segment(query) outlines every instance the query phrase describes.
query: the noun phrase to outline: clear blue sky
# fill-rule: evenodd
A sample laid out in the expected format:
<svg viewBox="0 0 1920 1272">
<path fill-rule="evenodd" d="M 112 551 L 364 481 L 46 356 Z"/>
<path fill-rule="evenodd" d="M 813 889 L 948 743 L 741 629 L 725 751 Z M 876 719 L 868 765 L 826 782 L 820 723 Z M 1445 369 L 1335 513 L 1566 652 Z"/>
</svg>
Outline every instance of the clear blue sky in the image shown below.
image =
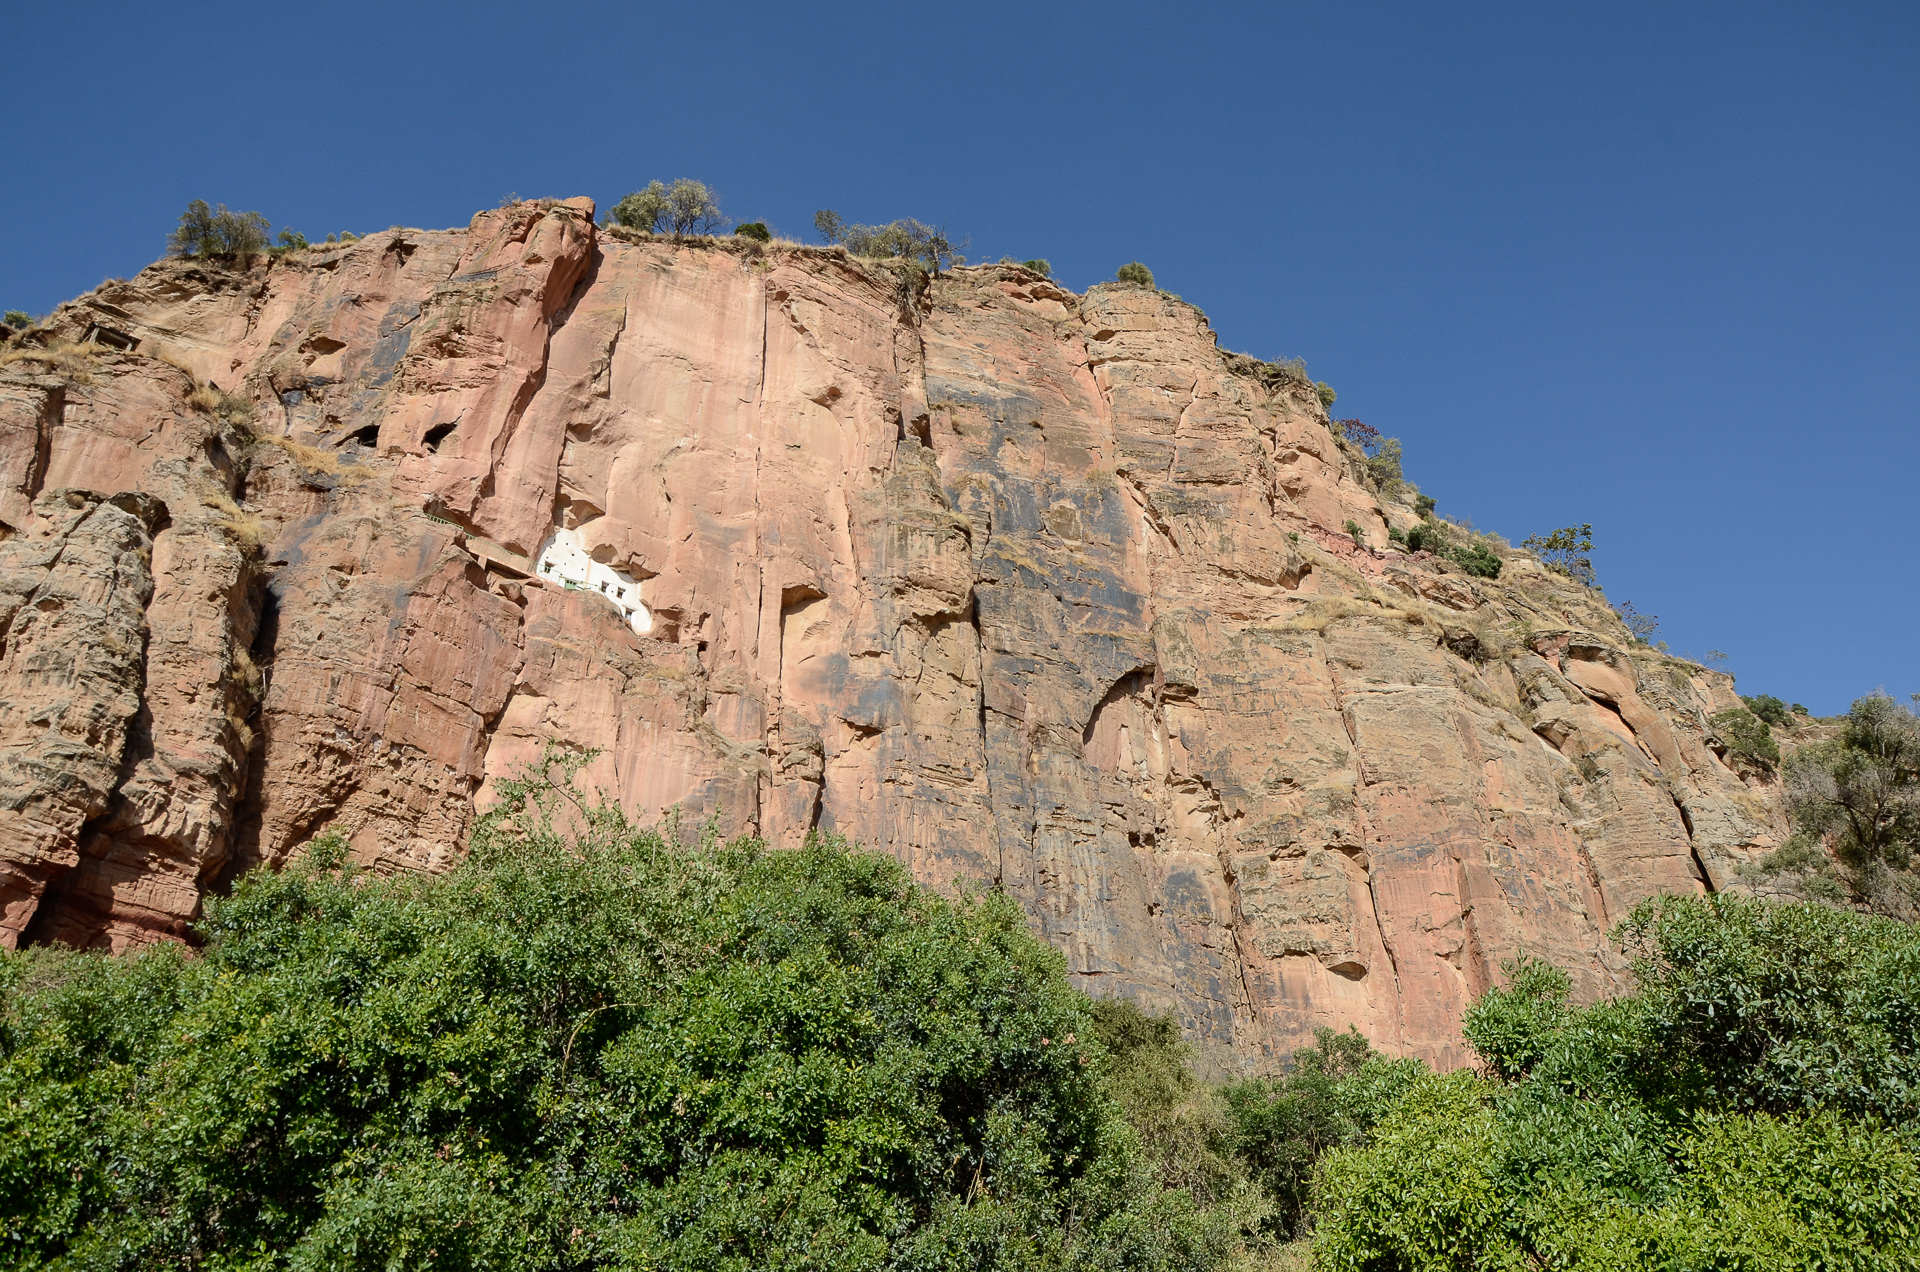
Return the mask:
<svg viewBox="0 0 1920 1272">
<path fill-rule="evenodd" d="M 1920 457 L 1920 7 L 1895 4 L 1134 5 L 512 4 L 138 5 L 15 5 L 0 43 L 9 145 L 0 172 L 0 306 L 37 311 L 150 261 L 187 200 L 225 202 L 308 232 L 456 225 L 507 195 L 592 195 L 605 204 L 652 178 L 704 178 L 731 214 L 799 235 L 822 206 L 863 222 L 913 215 L 971 236 L 974 258 L 1046 256 L 1067 283 L 1084 288 L 1136 256 L 1210 316 L 1225 346 L 1269 357 L 1300 355 L 1341 393 L 1337 410 L 1405 439 L 1408 473 L 1450 513 L 1509 536 L 1592 521 L 1608 595 L 1659 616 L 1675 652 L 1727 651 L 1741 687 L 1836 712 L 1864 690 L 1920 691 L 1915 499 Z"/>
</svg>

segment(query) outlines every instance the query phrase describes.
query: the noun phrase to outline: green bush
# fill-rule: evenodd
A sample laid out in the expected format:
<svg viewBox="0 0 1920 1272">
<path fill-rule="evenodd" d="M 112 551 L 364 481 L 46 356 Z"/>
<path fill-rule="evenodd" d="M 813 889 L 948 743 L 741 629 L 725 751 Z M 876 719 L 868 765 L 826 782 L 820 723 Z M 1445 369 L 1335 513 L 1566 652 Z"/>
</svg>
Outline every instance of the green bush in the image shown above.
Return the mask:
<svg viewBox="0 0 1920 1272">
<path fill-rule="evenodd" d="M 1433 517 L 1437 506 L 1434 498 L 1423 494 L 1418 496 L 1415 501 L 1415 513 L 1424 519 Z"/>
<path fill-rule="evenodd" d="M 1022 267 L 1043 277 L 1051 278 L 1051 266 L 1049 261 L 1043 258 L 1035 258 L 1021 262 Z"/>
<path fill-rule="evenodd" d="M 1380 1116 L 1427 1067 L 1417 1060 L 1392 1060 L 1375 1053 L 1366 1039 L 1353 1030 L 1343 1034 L 1324 1027 L 1316 1030 L 1316 1046 L 1296 1051 L 1288 1074 L 1232 1082 L 1221 1092 L 1231 1121 L 1232 1152 L 1275 1208 L 1267 1223 L 1278 1236 L 1293 1237 L 1305 1230 L 1309 1220 L 1307 1206 L 1314 1167 L 1322 1154 L 1333 1147 L 1363 1142 Z"/>
<path fill-rule="evenodd" d="M 1714 714 L 1709 721 L 1730 753 L 1743 758 L 1764 770 L 1771 771 L 1780 761 L 1779 745 L 1772 737 L 1767 722 L 1745 707 L 1730 709 Z"/>
<path fill-rule="evenodd" d="M 32 317 L 24 311 L 16 310 L 7 310 L 4 315 L 4 321 L 6 325 L 17 330 L 24 330 L 32 326 Z"/>
<path fill-rule="evenodd" d="M 771 242 L 773 236 L 767 225 L 763 222 L 756 221 L 739 224 L 734 230 L 734 234 L 763 244 Z"/>
<path fill-rule="evenodd" d="M 230 261 L 245 267 L 268 249 L 270 223 L 258 212 L 233 213 L 223 204 L 213 209 L 203 200 L 194 200 L 180 219 L 178 228 L 169 236 L 169 251 L 181 256 L 194 259 Z"/>
<path fill-rule="evenodd" d="M 1575 527 L 1564 527 L 1545 535 L 1533 535 L 1523 540 L 1521 546 L 1533 552 L 1550 568 L 1588 586 L 1594 586 L 1596 578 L 1591 556 L 1593 546 L 1592 527 L 1590 523 Z"/>
<path fill-rule="evenodd" d="M 1086 1000 L 1066 986 L 1061 957 L 1032 937 L 1018 907 L 996 896 L 948 902 L 912 886 L 896 861 L 823 840 L 775 854 L 752 842 L 684 849 L 603 809 L 579 811 L 543 782 L 513 782 L 475 832 L 473 858 L 442 877 L 383 879 L 344 866 L 342 844 L 323 840 L 285 872 L 254 871 L 209 908 L 197 957 L 169 945 L 124 958 L 49 949 L 0 956 L 0 1267 L 751 1268 L 1207 1268 L 1231 1252 L 1233 1229 L 1184 1192 L 1162 1189 L 1102 1084 L 1105 1059 Z"/>
<path fill-rule="evenodd" d="M 668 185 L 656 180 L 643 189 L 626 195 L 609 210 L 608 221 L 625 227 L 652 233 L 667 233 L 679 236 L 716 233 L 724 229 L 728 219 L 721 213 L 714 193 L 700 181 L 681 177 Z"/>
<path fill-rule="evenodd" d="M 1492 579 L 1499 577 L 1503 563 L 1497 553 L 1483 543 L 1473 542 L 1454 547 L 1449 552 L 1450 558 L 1470 575 Z"/>
<path fill-rule="evenodd" d="M 1392 497 L 1403 481 L 1402 462 L 1403 458 L 1402 445 L 1398 438 L 1387 437 L 1381 440 L 1375 453 L 1365 461 L 1368 473 L 1387 496 Z"/>
<path fill-rule="evenodd" d="M 306 249 L 311 245 L 303 233 L 286 226 L 277 237 L 277 245 L 279 249 L 286 251 L 294 251 Z"/>
<path fill-rule="evenodd" d="M 1507 965 L 1508 985 L 1485 996 L 1469 1013 L 1466 1036 L 1487 1063 L 1490 1076 L 1417 1077 L 1379 1119 L 1369 1142 L 1329 1150 L 1313 1187 L 1318 1266 L 1331 1272 L 1428 1268 L 1726 1269 L 1911 1269 L 1920 1246 L 1920 1073 L 1914 1024 L 1920 1017 L 1920 933 L 1905 925 L 1819 906 L 1779 904 L 1722 895 L 1643 902 L 1617 933 L 1633 960 L 1638 992 L 1584 1009 L 1570 1006 L 1565 975 L 1534 961 Z"/>
<path fill-rule="evenodd" d="M 1318 399 L 1324 408 L 1331 408 L 1337 399 L 1337 394 L 1326 382 L 1318 382 L 1314 385 Z"/>
<path fill-rule="evenodd" d="M 944 228 L 925 224 L 911 218 L 906 218 L 875 226 L 857 224 L 844 227 L 840 240 L 852 255 L 878 259 L 904 260 L 915 273 L 925 271 L 937 276 L 952 265 L 964 263 L 964 258 L 958 255 Z"/>
<path fill-rule="evenodd" d="M 1150 288 L 1155 286 L 1154 275 L 1144 264 L 1134 261 L 1121 266 L 1115 275 L 1119 282 Z"/>
<path fill-rule="evenodd" d="M 1838 738 L 1794 752 L 1785 772 L 1788 811 L 1800 836 L 1831 846 L 1853 900 L 1912 920 L 1920 911 L 1920 882 L 1913 869 L 1920 846 L 1920 713 L 1880 692 L 1854 701 Z"/>
<path fill-rule="evenodd" d="M 1787 726 L 1792 724 L 1788 706 L 1780 699 L 1771 695 L 1743 696 L 1742 700 L 1748 709 L 1758 718 L 1771 726 Z"/>
</svg>

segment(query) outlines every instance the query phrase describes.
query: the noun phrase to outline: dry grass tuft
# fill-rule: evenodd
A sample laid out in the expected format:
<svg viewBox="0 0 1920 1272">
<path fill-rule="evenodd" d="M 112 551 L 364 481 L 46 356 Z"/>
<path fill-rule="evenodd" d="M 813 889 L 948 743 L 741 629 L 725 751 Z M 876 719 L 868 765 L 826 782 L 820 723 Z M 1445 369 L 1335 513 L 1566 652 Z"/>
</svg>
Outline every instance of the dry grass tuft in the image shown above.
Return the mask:
<svg viewBox="0 0 1920 1272">
<path fill-rule="evenodd" d="M 1330 624 L 1346 618 L 1363 617 L 1403 622 L 1413 625 L 1422 625 L 1428 620 L 1418 612 L 1385 605 L 1378 600 L 1341 597 L 1331 597 L 1311 601 L 1304 611 L 1279 625 L 1281 630 L 1308 631 L 1323 635 Z"/>
<path fill-rule="evenodd" d="M 187 403 L 194 409 L 218 418 L 222 418 L 235 427 L 249 431 L 255 414 L 254 404 L 246 398 L 225 392 L 210 384 L 196 386 L 187 396 Z"/>
<path fill-rule="evenodd" d="M 355 485 L 367 480 L 370 474 L 363 465 L 344 463 L 338 453 L 329 449 L 307 445 L 284 437 L 270 436 L 257 439 L 262 443 L 274 446 L 287 454 L 297 463 L 309 471 L 327 474 L 336 477 L 339 485 Z"/>
<path fill-rule="evenodd" d="M 264 546 L 266 535 L 265 527 L 258 516 L 242 508 L 225 491 L 209 486 L 202 491 L 201 498 L 202 505 L 221 514 L 214 522 L 223 527 L 246 552 L 257 552 Z"/>
<path fill-rule="evenodd" d="M 64 376 L 74 383 L 92 383 L 90 371 L 92 361 L 101 351 L 99 346 L 67 341 L 58 341 L 46 347 L 28 346 L 16 346 L 0 353 L 0 369 L 17 363 L 37 362 L 45 365 L 51 373 Z"/>
</svg>

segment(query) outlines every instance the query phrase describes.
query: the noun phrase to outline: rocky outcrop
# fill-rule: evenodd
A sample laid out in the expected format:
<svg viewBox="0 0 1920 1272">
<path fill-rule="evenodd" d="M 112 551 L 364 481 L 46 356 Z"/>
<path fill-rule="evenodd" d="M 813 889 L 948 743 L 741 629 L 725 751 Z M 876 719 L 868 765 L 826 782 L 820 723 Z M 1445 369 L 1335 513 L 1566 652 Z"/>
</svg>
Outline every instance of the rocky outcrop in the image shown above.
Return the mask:
<svg viewBox="0 0 1920 1272">
<path fill-rule="evenodd" d="M 1174 1009 L 1222 1066 L 1258 1066 L 1329 1024 L 1355 1023 L 1384 1047 L 1455 1064 L 1461 1010 L 1523 951 L 1572 967 L 1588 997 L 1621 984 L 1604 932 L 1643 896 L 1725 886 L 1780 834 L 1773 788 L 1724 764 L 1706 717 L 1736 702 L 1728 678 L 1633 645 L 1598 596 L 1514 553 L 1496 582 L 1387 542 L 1415 514 L 1374 487 L 1304 382 L 1219 348 L 1197 309 L 1150 289 L 1107 285 L 1078 296 L 1017 267 L 973 267 L 930 281 L 832 250 L 615 236 L 576 199 L 485 211 L 465 231 L 394 231 L 229 272 L 168 261 L 63 308 L 51 335 L 111 334 L 80 376 L 27 360 L 0 371 L 0 588 L 9 599 L 0 668 L 0 761 L 12 778 L 0 833 L 7 938 L 125 945 L 185 931 L 204 892 L 240 866 L 280 862 L 324 829 L 380 870 L 444 867 L 495 785 L 555 741 L 596 752 L 581 780 L 636 813 L 794 843 L 819 827 L 897 855 L 929 884 L 997 886 L 1017 898 L 1087 988 Z M 187 404 L 201 380 L 232 396 L 213 415 Z"/>
</svg>

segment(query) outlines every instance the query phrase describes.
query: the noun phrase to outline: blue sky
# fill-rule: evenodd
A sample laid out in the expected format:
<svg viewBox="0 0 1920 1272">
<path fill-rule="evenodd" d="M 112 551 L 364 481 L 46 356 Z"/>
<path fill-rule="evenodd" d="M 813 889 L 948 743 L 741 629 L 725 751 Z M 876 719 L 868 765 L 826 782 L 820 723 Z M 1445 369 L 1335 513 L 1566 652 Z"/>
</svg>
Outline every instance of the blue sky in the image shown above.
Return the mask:
<svg viewBox="0 0 1920 1272">
<path fill-rule="evenodd" d="M 1408 472 L 1449 513 L 1511 537 L 1591 521 L 1607 593 L 1656 616 L 1675 652 L 1725 651 L 1741 686 L 1833 713 L 1866 690 L 1920 691 L 1920 604 L 1914 523 L 1920 404 L 1920 10 L 1910 5 L 854 5 L 516 4 L 140 5 L 20 6 L 0 47 L 10 146 L 0 170 L 0 307 L 35 311 L 151 261 L 187 200 L 225 202 L 308 232 L 457 225 L 508 193 L 613 198 L 654 178 L 695 175 L 718 189 L 727 212 L 799 235 L 822 206 L 864 222 L 913 215 L 971 237 L 974 258 L 1045 256 L 1077 288 L 1136 258 L 1208 314 L 1226 346 L 1267 357 L 1300 356 L 1341 394 L 1336 410 L 1405 440 Z"/>
</svg>

